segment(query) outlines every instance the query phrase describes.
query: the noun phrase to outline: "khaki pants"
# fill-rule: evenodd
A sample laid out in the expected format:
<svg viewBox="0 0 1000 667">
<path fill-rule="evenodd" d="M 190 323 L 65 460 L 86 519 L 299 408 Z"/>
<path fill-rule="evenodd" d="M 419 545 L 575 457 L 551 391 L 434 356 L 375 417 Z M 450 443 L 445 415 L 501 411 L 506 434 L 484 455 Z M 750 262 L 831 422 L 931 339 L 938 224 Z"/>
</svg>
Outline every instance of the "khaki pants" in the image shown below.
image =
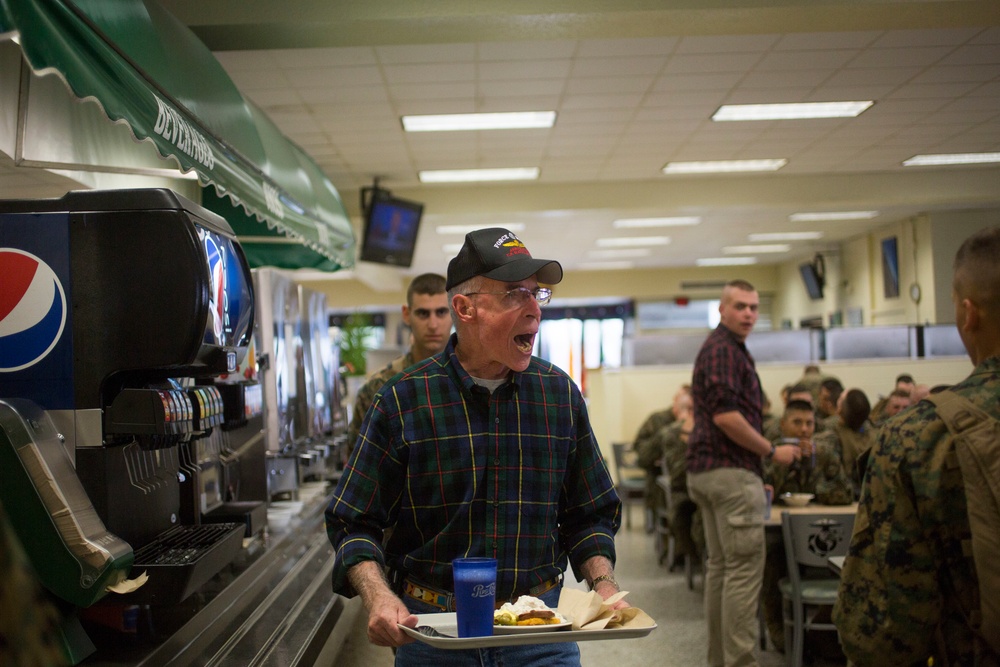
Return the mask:
<svg viewBox="0 0 1000 667">
<path fill-rule="evenodd" d="M 688 492 L 702 510 L 708 554 L 705 581 L 705 609 L 708 622 L 708 664 L 712 667 L 734 667 L 753 666 L 758 664 L 755 654 L 759 627 L 757 613 L 765 559 L 763 516 L 765 497 L 761 478 L 753 472 L 736 468 L 720 468 L 711 471 L 687 474 Z"/>
</svg>

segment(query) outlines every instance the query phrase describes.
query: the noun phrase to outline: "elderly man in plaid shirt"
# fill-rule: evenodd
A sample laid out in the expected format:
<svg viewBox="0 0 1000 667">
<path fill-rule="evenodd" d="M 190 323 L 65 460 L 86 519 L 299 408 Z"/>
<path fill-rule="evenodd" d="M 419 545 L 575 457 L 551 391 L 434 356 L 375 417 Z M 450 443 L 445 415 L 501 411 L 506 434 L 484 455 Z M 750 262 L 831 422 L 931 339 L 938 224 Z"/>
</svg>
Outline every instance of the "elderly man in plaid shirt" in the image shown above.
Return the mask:
<svg viewBox="0 0 1000 667">
<path fill-rule="evenodd" d="M 451 560 L 458 557 L 480 556 L 497 558 L 497 604 L 528 593 L 556 607 L 567 564 L 605 599 L 619 591 L 613 570 L 615 557 L 614 536 L 620 526 L 621 504 L 594 436 L 581 392 L 565 372 L 531 355 L 544 304 L 551 298 L 549 286 L 563 279 L 559 262 L 533 258 L 520 240 L 508 230 L 490 227 L 469 233 L 459 254 L 448 264 L 447 289 L 456 331 L 444 351 L 407 369 L 387 382 L 375 397 L 361 427 L 356 449 L 326 512 L 328 535 L 336 550 L 334 589 L 345 595 L 360 595 L 369 613 L 368 637 L 376 645 L 397 647 L 396 665 L 507 665 L 552 667 L 581 664 L 575 642 L 445 651 L 411 640 L 396 624 L 415 627 L 417 613 L 453 611 Z"/>
</svg>

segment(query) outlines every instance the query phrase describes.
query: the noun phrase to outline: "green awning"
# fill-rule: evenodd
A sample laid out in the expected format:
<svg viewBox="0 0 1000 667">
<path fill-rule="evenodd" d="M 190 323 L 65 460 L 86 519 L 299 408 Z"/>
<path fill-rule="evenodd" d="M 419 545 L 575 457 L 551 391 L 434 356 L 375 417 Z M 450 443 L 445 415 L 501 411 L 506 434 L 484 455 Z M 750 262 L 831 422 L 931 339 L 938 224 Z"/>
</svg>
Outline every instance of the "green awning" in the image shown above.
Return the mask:
<svg viewBox="0 0 1000 667">
<path fill-rule="evenodd" d="M 196 171 L 208 206 L 231 221 L 257 221 L 257 229 L 242 224 L 240 233 L 251 238 L 273 236 L 280 242 L 261 244 L 256 263 L 294 268 L 300 266 L 330 270 L 354 266 L 355 242 L 353 230 L 336 189 L 307 155 L 280 133 L 267 117 L 245 100 L 211 52 L 186 27 L 153 0 L 0 0 L 0 34 L 18 42 L 29 66 L 37 75 L 59 74 L 77 99 L 96 100 L 110 121 L 126 123 L 137 139 L 152 142 L 161 156 L 175 160 L 183 172 Z M 229 210 L 217 203 L 230 200 Z"/>
</svg>

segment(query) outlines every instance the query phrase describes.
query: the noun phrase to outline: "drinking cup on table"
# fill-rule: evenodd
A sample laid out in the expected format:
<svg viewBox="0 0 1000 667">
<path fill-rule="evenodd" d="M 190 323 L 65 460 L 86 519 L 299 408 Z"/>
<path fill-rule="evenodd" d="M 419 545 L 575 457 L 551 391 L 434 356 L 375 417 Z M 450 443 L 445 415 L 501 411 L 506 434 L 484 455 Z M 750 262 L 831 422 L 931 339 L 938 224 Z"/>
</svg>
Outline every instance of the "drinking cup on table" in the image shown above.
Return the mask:
<svg viewBox="0 0 1000 667">
<path fill-rule="evenodd" d="M 457 615 L 458 633 L 459 638 L 469 637 L 491 636 L 493 632 L 497 567 L 497 559 L 477 557 L 456 558 L 452 561 L 455 603 Z"/>
</svg>

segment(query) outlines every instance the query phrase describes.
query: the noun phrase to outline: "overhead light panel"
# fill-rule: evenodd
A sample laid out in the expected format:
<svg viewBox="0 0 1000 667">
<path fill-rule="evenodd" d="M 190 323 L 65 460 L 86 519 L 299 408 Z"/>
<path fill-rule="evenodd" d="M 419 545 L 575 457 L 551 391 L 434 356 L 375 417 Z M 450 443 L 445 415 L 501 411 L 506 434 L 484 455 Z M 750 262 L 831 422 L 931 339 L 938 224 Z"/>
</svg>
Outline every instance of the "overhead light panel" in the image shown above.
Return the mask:
<svg viewBox="0 0 1000 667">
<path fill-rule="evenodd" d="M 418 173 L 419 179 L 422 183 L 451 183 L 497 181 L 537 180 L 540 173 L 539 167 L 529 168 L 506 168 L 484 169 L 440 170 L 421 171 Z"/>
<path fill-rule="evenodd" d="M 596 241 L 596 246 L 605 248 L 612 247 L 625 247 L 660 246 L 669 244 L 671 240 L 670 237 L 662 236 L 649 236 L 647 237 L 623 237 L 601 238 Z"/>
<path fill-rule="evenodd" d="M 902 162 L 902 166 L 943 166 L 973 164 L 993 163 L 1000 162 L 1000 152 L 991 152 L 987 153 L 932 154 L 916 155 Z"/>
<path fill-rule="evenodd" d="M 627 261 L 612 261 L 610 262 L 584 262 L 577 264 L 575 268 L 579 270 L 625 270 L 635 268 L 633 262 Z"/>
<path fill-rule="evenodd" d="M 435 228 L 438 234 L 459 234 L 463 235 L 483 228 L 485 226 L 481 224 L 479 225 L 440 225 Z M 500 223 L 490 226 L 500 226 L 512 232 L 522 232 L 525 228 L 525 223 Z"/>
<path fill-rule="evenodd" d="M 405 132 L 461 131 L 482 130 L 550 128 L 555 124 L 556 111 L 534 111 L 528 112 L 479 113 L 402 116 L 402 122 Z"/>
<path fill-rule="evenodd" d="M 645 257 L 651 255 L 652 251 L 648 248 L 614 248 L 602 250 L 591 250 L 587 252 L 588 257 L 596 259 L 620 259 Z"/>
<path fill-rule="evenodd" d="M 757 259 L 753 257 L 722 257 L 718 258 L 704 258 L 696 259 L 696 266 L 719 266 L 742 265 L 751 265 L 757 263 Z"/>
<path fill-rule="evenodd" d="M 839 212 L 810 212 L 796 213 L 789 216 L 790 221 L 795 222 L 838 221 L 865 220 L 874 218 L 880 213 L 877 211 L 841 211 Z"/>
<path fill-rule="evenodd" d="M 712 121 L 747 121 L 813 119 L 855 117 L 871 107 L 874 101 L 861 101 L 818 102 L 796 103 L 723 105 L 712 116 Z"/>
<path fill-rule="evenodd" d="M 663 168 L 663 174 L 698 174 L 769 171 L 778 170 L 787 164 L 787 158 L 775 159 L 730 160 L 720 161 L 669 162 Z"/>
<path fill-rule="evenodd" d="M 787 244 L 762 244 L 760 245 L 750 245 L 728 246 L 722 248 L 723 254 L 742 254 L 779 253 L 784 253 L 791 250 L 791 246 Z"/>
<path fill-rule="evenodd" d="M 752 242 L 767 242 L 819 240 L 824 236 L 824 232 L 814 231 L 805 231 L 802 232 L 764 233 L 749 234 L 747 238 Z"/>
<path fill-rule="evenodd" d="M 614 228 L 648 228 L 678 226 L 691 226 L 700 224 L 701 218 L 697 216 L 676 216 L 674 217 L 642 218 L 635 218 L 617 219 L 613 221 Z"/>
</svg>

